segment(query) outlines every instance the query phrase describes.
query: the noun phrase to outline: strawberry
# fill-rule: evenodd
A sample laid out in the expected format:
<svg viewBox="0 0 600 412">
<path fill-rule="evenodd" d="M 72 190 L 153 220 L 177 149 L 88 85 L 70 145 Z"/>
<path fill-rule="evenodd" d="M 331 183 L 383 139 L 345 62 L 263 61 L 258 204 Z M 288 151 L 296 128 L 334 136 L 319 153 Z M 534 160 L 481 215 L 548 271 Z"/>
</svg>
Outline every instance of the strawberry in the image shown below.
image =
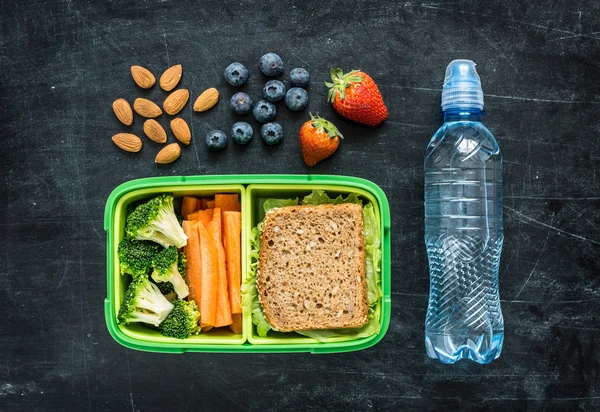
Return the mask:
<svg viewBox="0 0 600 412">
<path fill-rule="evenodd" d="M 311 120 L 304 123 L 300 130 L 300 146 L 304 162 L 309 166 L 313 166 L 319 162 L 331 156 L 337 149 L 343 136 L 335 126 L 330 122 L 320 117 L 311 115 Z"/>
<path fill-rule="evenodd" d="M 376 126 L 388 118 L 388 111 L 383 101 L 380 91 L 372 78 L 362 71 L 354 70 L 346 74 L 343 73 L 342 69 L 331 69 L 332 83 L 327 82 L 325 83 L 329 90 L 328 98 L 332 103 L 336 111 L 341 115 L 353 121 L 365 124 L 371 126 Z"/>
</svg>

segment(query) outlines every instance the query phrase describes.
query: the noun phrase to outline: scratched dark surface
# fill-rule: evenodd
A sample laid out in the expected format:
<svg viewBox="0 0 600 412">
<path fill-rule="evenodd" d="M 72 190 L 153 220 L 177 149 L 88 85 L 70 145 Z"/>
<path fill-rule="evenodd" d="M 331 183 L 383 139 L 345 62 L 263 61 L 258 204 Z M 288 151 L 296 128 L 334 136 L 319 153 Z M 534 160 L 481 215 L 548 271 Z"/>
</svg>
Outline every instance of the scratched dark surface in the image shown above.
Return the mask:
<svg viewBox="0 0 600 412">
<path fill-rule="evenodd" d="M 0 411 L 108 410 L 367 410 L 590 411 L 600 410 L 600 176 L 600 4 L 592 1 L 540 1 L 537 5 L 513 1 L 376 2 L 330 3 L 323 1 L 259 3 L 206 1 L 46 1 L 14 2 L 0 0 L 1 257 L 0 264 Z M 375 181 L 386 192 L 392 209 L 393 269 L 393 312 L 388 334 L 376 347 L 360 352 L 335 355 L 161 355 L 126 350 L 111 339 L 104 324 L 103 301 L 106 296 L 104 206 L 109 193 L 120 183 L 142 176 L 246 173 L 318 173 L 354 175 Z M 487 367 L 463 362 L 447 367 L 425 357 L 424 321 L 428 292 L 428 272 L 423 237 L 423 153 L 430 137 L 440 125 L 440 89 L 445 66 L 455 57 L 475 60 L 483 80 L 487 114 L 485 121 L 504 151 L 505 245 L 501 261 L 500 288 L 507 335 L 501 358 Z M 297 130 L 309 111 L 297 115 L 278 105 L 286 136 L 281 147 L 267 148 L 259 138 L 244 148 L 231 145 L 220 154 L 207 153 L 202 136 L 212 128 L 229 129 L 236 118 L 225 103 L 234 91 L 221 78 L 225 65 L 240 60 L 251 69 L 251 81 L 244 89 L 258 99 L 264 79 L 257 70 L 258 57 L 270 50 L 281 54 L 288 69 L 302 65 L 312 73 L 310 109 L 334 120 L 346 137 L 337 155 L 309 170 L 298 155 Z M 205 115 L 194 114 L 189 104 L 182 114 L 193 126 L 193 143 L 173 165 L 159 167 L 152 162 L 159 146 L 145 139 L 142 153 L 130 155 L 118 150 L 109 139 L 114 133 L 129 130 L 116 121 L 110 107 L 114 98 L 147 96 L 161 103 L 165 94 L 157 87 L 146 93 L 132 83 L 128 68 L 135 63 L 149 67 L 157 77 L 169 64 L 183 64 L 182 86 L 190 89 L 194 98 L 207 87 L 218 87 L 224 101 Z M 379 128 L 362 127 L 343 120 L 326 104 L 323 84 L 331 67 L 362 68 L 376 78 L 390 111 L 389 120 Z M 141 135 L 142 119 L 136 116 L 132 130 Z"/>
</svg>

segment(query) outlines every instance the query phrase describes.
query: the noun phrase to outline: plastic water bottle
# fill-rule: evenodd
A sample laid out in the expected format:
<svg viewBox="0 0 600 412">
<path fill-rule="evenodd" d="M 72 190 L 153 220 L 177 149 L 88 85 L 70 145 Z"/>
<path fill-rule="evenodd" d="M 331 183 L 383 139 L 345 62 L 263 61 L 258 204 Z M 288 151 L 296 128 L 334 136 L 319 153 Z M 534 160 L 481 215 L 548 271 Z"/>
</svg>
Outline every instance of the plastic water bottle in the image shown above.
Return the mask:
<svg viewBox="0 0 600 412">
<path fill-rule="evenodd" d="M 427 355 L 444 363 L 452 363 L 464 358 L 483 364 L 489 363 L 500 356 L 504 335 L 504 325 L 498 290 L 498 271 L 503 239 L 502 214 L 502 161 L 500 149 L 494 137 L 482 123 L 483 97 L 480 78 L 475 69 L 475 63 L 469 60 L 454 60 L 447 66 L 442 95 L 443 126 L 435 133 L 427 147 L 425 161 L 425 238 L 430 270 L 430 291 L 425 330 Z"/>
</svg>

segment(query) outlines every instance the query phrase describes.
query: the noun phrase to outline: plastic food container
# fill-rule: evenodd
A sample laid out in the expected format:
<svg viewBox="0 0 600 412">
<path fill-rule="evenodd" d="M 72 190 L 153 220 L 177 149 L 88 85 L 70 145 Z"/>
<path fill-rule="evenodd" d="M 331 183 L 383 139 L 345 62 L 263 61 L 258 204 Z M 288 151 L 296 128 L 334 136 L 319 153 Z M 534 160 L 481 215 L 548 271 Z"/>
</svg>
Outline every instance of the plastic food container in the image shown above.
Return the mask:
<svg viewBox="0 0 600 412">
<path fill-rule="evenodd" d="M 118 186 L 108 198 L 105 210 L 104 227 L 107 234 L 107 297 L 105 301 L 105 317 L 109 332 L 116 341 L 129 348 L 145 351 L 167 353 L 200 352 L 244 352 L 261 353 L 292 352 L 333 353 L 365 349 L 379 342 L 388 330 L 391 309 L 390 286 L 391 265 L 390 244 L 390 213 L 387 198 L 381 189 L 372 182 L 354 177 L 318 175 L 224 175 L 220 176 L 181 176 L 148 178 L 130 181 Z M 378 306 L 381 326 L 378 334 L 358 339 L 339 338 L 334 341 L 322 342 L 293 333 L 283 333 L 270 331 L 267 337 L 259 337 L 253 324 L 250 313 L 243 313 L 243 333 L 237 335 L 223 328 L 181 340 L 162 336 L 158 331 L 141 324 L 118 325 L 116 317 L 123 297 L 131 278 L 120 275 L 116 248 L 123 237 L 127 206 L 132 202 L 167 192 L 174 193 L 176 209 L 180 198 L 185 195 L 204 197 L 220 193 L 236 193 L 240 195 L 242 214 L 242 279 L 248 274 L 248 236 L 252 227 L 257 225 L 264 200 L 271 198 L 283 198 L 302 197 L 317 189 L 325 190 L 329 195 L 356 193 L 368 202 L 372 202 L 380 224 L 382 252 L 381 273 L 381 284 L 383 295 Z"/>
</svg>

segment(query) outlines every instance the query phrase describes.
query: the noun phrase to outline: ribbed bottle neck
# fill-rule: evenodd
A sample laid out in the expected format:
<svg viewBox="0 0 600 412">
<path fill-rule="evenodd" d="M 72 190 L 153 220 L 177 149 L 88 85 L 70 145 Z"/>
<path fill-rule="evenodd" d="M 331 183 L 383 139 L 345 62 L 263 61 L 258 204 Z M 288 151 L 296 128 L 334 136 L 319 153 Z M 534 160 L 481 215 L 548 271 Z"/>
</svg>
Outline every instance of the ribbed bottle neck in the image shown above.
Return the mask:
<svg viewBox="0 0 600 412">
<path fill-rule="evenodd" d="M 472 121 L 481 122 L 484 111 L 478 108 L 468 108 L 464 109 L 450 109 L 442 112 L 444 118 L 444 122 L 463 121 Z"/>
</svg>

